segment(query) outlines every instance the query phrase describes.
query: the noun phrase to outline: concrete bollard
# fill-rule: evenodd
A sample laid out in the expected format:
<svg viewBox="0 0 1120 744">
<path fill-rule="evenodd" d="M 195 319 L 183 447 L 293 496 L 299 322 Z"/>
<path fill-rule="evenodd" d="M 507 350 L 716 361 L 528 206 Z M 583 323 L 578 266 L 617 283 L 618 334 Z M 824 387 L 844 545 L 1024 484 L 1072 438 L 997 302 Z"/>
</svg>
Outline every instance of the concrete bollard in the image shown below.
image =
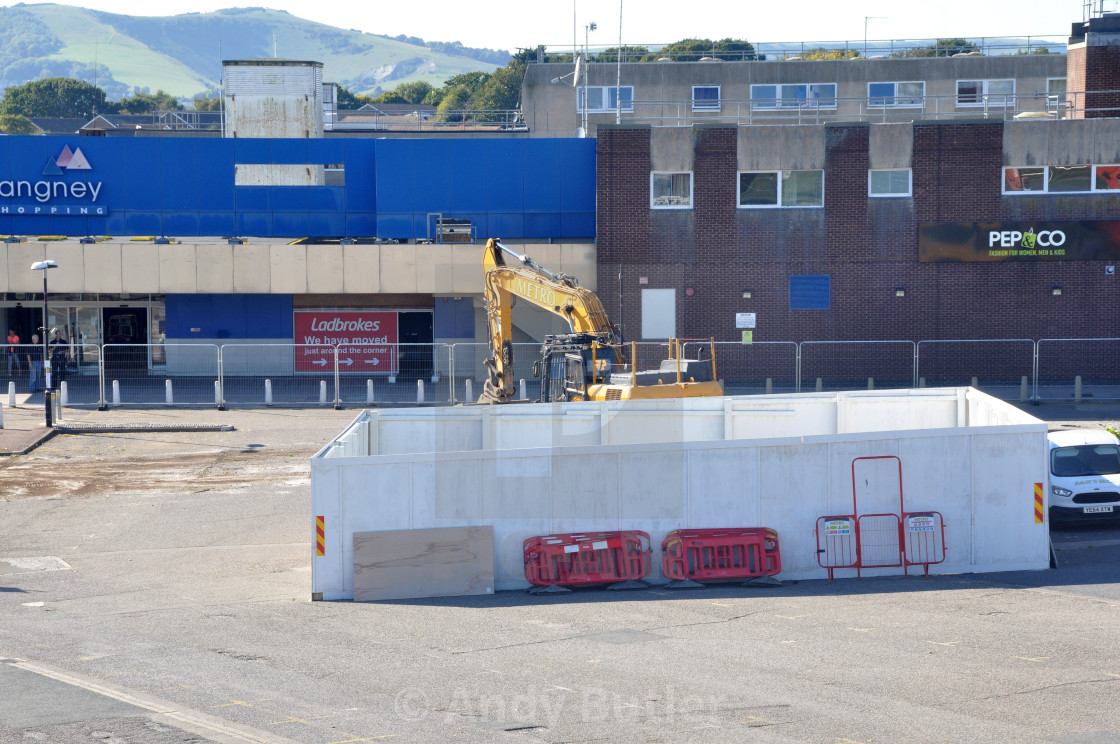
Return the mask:
<svg viewBox="0 0 1120 744">
<path fill-rule="evenodd" d="M 265 405 L 271 405 L 273 401 L 272 388 L 271 379 L 264 379 L 265 395 Z"/>
<path fill-rule="evenodd" d="M 172 380 L 168 379 L 165 382 L 165 403 L 169 405 L 173 405 L 173 385 Z"/>
<path fill-rule="evenodd" d="M 920 388 L 925 388 L 926 386 L 926 378 L 920 376 L 918 386 Z"/>
<path fill-rule="evenodd" d="M 215 405 L 221 405 L 220 382 L 216 380 L 214 382 L 214 401 Z"/>
<path fill-rule="evenodd" d="M 112 380 L 112 399 L 113 405 L 120 405 L 121 400 L 120 391 L 120 385 L 118 380 Z"/>
<path fill-rule="evenodd" d="M 971 379 L 971 387 L 979 389 L 978 388 L 978 377 L 974 376 Z"/>
<path fill-rule="evenodd" d="M 766 394 L 773 394 L 773 385 L 772 378 L 766 378 L 765 386 L 765 390 Z"/>
<path fill-rule="evenodd" d="M 819 377 L 816 380 L 816 392 L 823 392 L 823 379 Z"/>
<path fill-rule="evenodd" d="M 60 382 L 61 405 L 65 406 L 69 404 L 68 393 L 68 384 L 65 380 Z"/>
<path fill-rule="evenodd" d="M 519 390 L 520 400 L 527 400 L 527 388 L 525 379 L 519 379 Z"/>
<path fill-rule="evenodd" d="M 366 404 L 370 405 L 374 403 L 374 388 L 372 379 L 367 379 L 367 386 Z"/>
<path fill-rule="evenodd" d="M 423 403 L 425 399 L 424 396 L 424 381 L 421 379 L 417 379 L 417 394 L 416 403 Z"/>
<path fill-rule="evenodd" d="M 51 392 L 51 406 L 53 414 L 53 419 L 56 423 L 62 420 L 62 412 L 61 397 L 60 392 L 56 390 Z"/>
<path fill-rule="evenodd" d="M 1082 378 L 1080 375 L 1076 375 L 1074 382 L 1074 400 L 1078 402 L 1082 401 Z"/>
<path fill-rule="evenodd" d="M 874 378 L 872 377 L 868 377 L 867 388 L 869 390 L 874 390 Z"/>
<path fill-rule="evenodd" d="M 465 381 L 465 402 L 474 402 L 473 389 L 473 382 L 470 378 Z"/>
<path fill-rule="evenodd" d="M 320 387 L 319 400 L 320 404 L 327 404 L 327 381 L 320 381 Z"/>
<path fill-rule="evenodd" d="M 1023 402 L 1027 401 L 1029 397 L 1028 377 L 1025 375 L 1021 377 L 1020 394 L 1020 401 Z"/>
<path fill-rule="evenodd" d="M 1 431 L 4 427 L 3 416 L 3 406 L 4 405 L 0 404 L 0 429 Z"/>
<path fill-rule="evenodd" d="M 10 381 L 8 384 L 8 407 L 16 407 L 16 386 L 14 381 Z"/>
</svg>

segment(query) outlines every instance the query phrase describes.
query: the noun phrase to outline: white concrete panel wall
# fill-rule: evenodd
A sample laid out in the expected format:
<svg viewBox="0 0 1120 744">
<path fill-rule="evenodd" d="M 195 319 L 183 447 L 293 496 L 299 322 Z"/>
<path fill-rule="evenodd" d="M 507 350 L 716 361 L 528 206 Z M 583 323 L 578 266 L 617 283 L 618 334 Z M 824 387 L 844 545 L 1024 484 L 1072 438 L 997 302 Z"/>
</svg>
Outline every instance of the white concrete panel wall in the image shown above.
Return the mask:
<svg viewBox="0 0 1120 744">
<path fill-rule="evenodd" d="M 313 591 L 330 600 L 352 597 L 352 534 L 356 531 L 485 525 L 495 528 L 498 589 L 525 587 L 521 543 L 532 535 L 600 530 L 639 529 L 649 532 L 655 548 L 651 578 L 661 578 L 658 545 L 669 531 L 684 527 L 768 526 L 779 531 L 784 579 L 825 578 L 816 561 L 815 524 L 820 516 L 853 513 L 852 460 L 862 457 L 900 457 L 906 511 L 939 510 L 946 525 L 947 560 L 932 572 L 1040 569 L 1048 565 L 1047 527 L 1033 522 L 1033 483 L 1046 481 L 1046 425 L 1035 418 L 1004 426 L 965 426 L 885 432 L 821 433 L 763 440 L 679 441 L 676 436 L 689 428 L 666 417 L 647 416 L 646 442 L 581 446 L 541 446 L 527 437 L 532 430 L 557 432 L 565 428 L 562 414 L 551 426 L 520 411 L 512 427 L 526 438 L 503 449 L 499 409 L 469 406 L 446 416 L 399 416 L 396 425 L 376 426 L 380 417 L 364 414 L 336 442 L 312 459 L 312 515 L 327 518 L 327 555 L 313 558 Z M 894 460 L 871 460 L 857 464 L 858 513 L 900 513 L 898 466 Z M 932 410 L 927 396 L 914 396 L 915 421 L 942 419 L 957 408 L 958 390 L 941 391 L 945 408 Z M 962 397 L 980 397 L 976 409 L 1011 407 L 975 391 L 961 389 Z M 579 438 L 590 437 L 589 416 L 572 417 L 580 424 Z M 865 569 L 864 575 L 900 573 L 901 568 Z M 882 403 L 872 398 L 865 417 L 874 418 Z M 650 443 L 657 426 L 667 441 Z M 785 405 L 796 410 L 799 396 L 786 397 Z M 812 396 L 807 407 L 821 409 L 819 397 Z M 836 570 L 839 577 L 855 575 L 853 570 Z M 610 426 L 627 417 L 607 417 Z M 743 399 L 730 399 L 729 412 Z M 908 406 L 904 396 L 895 405 Z M 713 414 L 702 410 L 701 421 Z"/>
</svg>

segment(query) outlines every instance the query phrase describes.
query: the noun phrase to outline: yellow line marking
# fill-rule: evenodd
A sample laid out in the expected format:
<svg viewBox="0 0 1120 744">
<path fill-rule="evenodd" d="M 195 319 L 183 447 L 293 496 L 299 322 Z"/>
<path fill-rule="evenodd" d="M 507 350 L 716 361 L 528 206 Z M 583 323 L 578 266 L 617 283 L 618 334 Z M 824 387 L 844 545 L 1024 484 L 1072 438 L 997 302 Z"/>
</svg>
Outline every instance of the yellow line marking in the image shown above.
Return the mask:
<svg viewBox="0 0 1120 744">
<path fill-rule="evenodd" d="M 787 640 L 785 641 L 781 641 L 780 644 L 793 644 L 799 642 L 795 640 Z"/>
<path fill-rule="evenodd" d="M 1047 660 L 1052 657 L 1047 656 L 1041 657 L 1034 657 L 1036 658 L 1027 657 L 1015 656 L 1011 658 L 1038 663 Z"/>
<path fill-rule="evenodd" d="M 836 740 L 842 744 L 864 744 L 864 742 L 861 742 L 844 738 L 840 738 Z"/>
<path fill-rule="evenodd" d="M 236 700 L 232 700 L 228 703 L 210 706 L 213 708 L 221 708 L 235 706 L 239 706 L 252 707 L 252 704 L 244 701 Z"/>
<path fill-rule="evenodd" d="M 1120 678 L 1120 674 L 1114 674 L 1108 673 L 1107 676 L 1111 677 Z"/>
<path fill-rule="evenodd" d="M 790 620 L 795 619 L 799 619 L 807 616 L 804 615 L 790 616 L 775 615 L 775 617 L 782 619 L 786 619 Z"/>
<path fill-rule="evenodd" d="M 716 606 L 723 607 L 732 607 L 732 605 L 713 602 L 711 602 L 711 604 Z"/>
<path fill-rule="evenodd" d="M 293 723 L 299 723 L 309 725 L 307 720 L 302 719 L 290 716 L 286 718 L 288 719 L 272 722 L 267 725 L 279 725 Z"/>
<path fill-rule="evenodd" d="M 381 739 L 393 738 L 396 735 L 383 735 L 379 736 L 366 738 L 355 738 L 328 743 L 331 744 L 351 744 L 355 742 L 370 742 Z"/>
<path fill-rule="evenodd" d="M 876 628 L 857 628 L 849 627 L 848 630 L 856 632 L 869 633 Z"/>
<path fill-rule="evenodd" d="M 927 640 L 927 644 L 928 643 L 935 645 L 950 647 L 954 646 L 959 645 L 960 642 L 938 642 Z"/>
</svg>

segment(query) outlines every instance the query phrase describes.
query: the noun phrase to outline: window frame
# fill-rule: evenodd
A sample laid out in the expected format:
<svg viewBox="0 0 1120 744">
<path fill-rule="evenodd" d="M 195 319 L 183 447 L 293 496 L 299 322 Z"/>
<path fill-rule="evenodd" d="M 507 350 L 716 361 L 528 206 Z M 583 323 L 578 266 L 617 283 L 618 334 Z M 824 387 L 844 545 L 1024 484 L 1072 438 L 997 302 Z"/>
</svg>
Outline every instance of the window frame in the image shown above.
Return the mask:
<svg viewBox="0 0 1120 744">
<path fill-rule="evenodd" d="M 1001 175 L 1001 194 L 1005 196 L 1102 194 L 1106 193 L 1120 194 L 1120 189 L 1103 189 L 1097 187 L 1097 174 L 1099 168 L 1115 168 L 1120 166 L 1107 164 L 1096 164 L 1079 163 L 1068 166 L 1038 165 L 1002 166 Z M 1088 190 L 1068 191 L 1056 191 L 1050 189 L 1051 176 L 1051 168 L 1089 168 L 1089 186 Z M 1012 170 L 1020 171 L 1025 169 L 1036 170 L 1043 170 L 1042 183 L 1043 188 L 1036 190 L 1008 190 L 1007 185 L 1007 171 Z"/>
<path fill-rule="evenodd" d="M 747 170 L 737 171 L 736 178 L 736 209 L 823 209 L 825 200 L 825 174 L 824 169 L 791 169 L 787 170 Z M 819 204 L 797 204 L 791 205 L 783 204 L 784 175 L 805 172 L 819 173 L 821 186 L 821 200 Z M 745 174 L 774 174 L 776 183 L 776 204 L 741 204 L 741 176 Z"/>
<path fill-rule="evenodd" d="M 955 105 L 959 108 L 1009 108 L 1014 107 L 1017 93 L 1016 78 L 994 78 L 992 79 L 957 79 L 955 85 Z M 974 101 L 962 101 L 960 87 L 962 83 L 980 83 L 980 91 L 976 94 L 980 100 Z M 989 90 L 991 83 L 1001 83 L 1006 82 L 1011 83 L 1011 94 L 992 94 Z M 992 100 L 993 95 L 996 96 L 996 100 Z"/>
<path fill-rule="evenodd" d="M 717 112 L 721 111 L 722 100 L 721 93 L 721 85 L 717 84 L 702 85 L 692 85 L 691 111 L 713 111 Z M 699 105 L 696 98 L 696 93 L 698 89 L 715 89 L 716 96 L 713 102 L 706 102 Z"/>
<path fill-rule="evenodd" d="M 622 100 L 621 112 L 626 113 L 634 113 L 634 86 L 630 85 L 618 86 L 613 85 L 605 86 L 581 86 L 576 87 L 576 111 L 579 115 L 584 113 L 583 107 L 585 90 L 590 98 L 590 92 L 594 90 L 601 94 L 602 108 L 588 108 L 585 113 L 594 114 L 613 113 L 617 110 L 615 106 L 605 106 L 609 101 L 610 93 L 618 89 Z M 622 94 L 625 90 L 630 92 L 629 98 Z"/>
<path fill-rule="evenodd" d="M 838 84 L 834 82 L 830 83 L 817 82 L 819 83 L 770 83 L 750 84 L 750 104 L 752 110 L 778 111 L 789 110 L 798 110 L 806 108 L 836 110 L 838 98 Z M 819 98 L 815 103 L 811 98 L 812 89 L 830 85 L 834 89 L 831 96 L 822 100 L 831 102 L 822 104 Z M 793 87 L 804 88 L 804 97 L 788 98 L 782 95 L 782 89 Z M 757 98 L 755 92 L 757 88 L 775 88 L 775 97 Z M 795 101 L 795 103 L 782 103 L 786 100 Z M 769 101 L 764 103 L 759 101 Z"/>
<path fill-rule="evenodd" d="M 1048 111 L 1059 111 L 1066 107 L 1067 102 L 1068 82 L 1068 77 L 1054 77 L 1046 79 L 1046 91 L 1043 93 L 1046 101 L 1046 107 Z M 1057 94 L 1051 92 L 1051 84 L 1057 81 L 1061 81 L 1065 84 L 1061 93 Z M 1056 96 L 1058 100 L 1052 103 L 1051 98 Z"/>
<path fill-rule="evenodd" d="M 650 171 L 650 178 L 649 205 L 651 210 L 692 210 L 694 202 L 695 179 L 693 171 Z M 655 193 L 654 184 L 657 176 L 675 176 L 687 174 L 689 187 L 688 202 L 686 205 L 678 204 L 669 204 L 663 205 L 655 204 Z"/>
<path fill-rule="evenodd" d="M 913 172 L 912 168 L 882 168 L 878 169 L 869 169 L 868 174 L 868 194 L 869 198 L 906 198 L 912 196 L 913 188 Z M 879 172 L 895 173 L 905 171 L 907 175 L 907 189 L 905 193 L 895 192 L 879 193 L 875 193 L 872 188 L 873 179 L 872 174 Z"/>
<path fill-rule="evenodd" d="M 867 86 L 867 107 L 879 109 L 925 109 L 926 83 L 922 80 L 907 80 L 905 81 L 868 81 Z M 921 85 L 920 99 L 915 102 L 909 97 L 905 97 L 907 102 L 899 104 L 898 99 L 903 97 L 898 94 L 898 85 Z M 893 85 L 893 91 L 889 97 L 891 102 L 887 103 L 884 96 L 872 96 L 870 88 L 874 85 Z"/>
</svg>

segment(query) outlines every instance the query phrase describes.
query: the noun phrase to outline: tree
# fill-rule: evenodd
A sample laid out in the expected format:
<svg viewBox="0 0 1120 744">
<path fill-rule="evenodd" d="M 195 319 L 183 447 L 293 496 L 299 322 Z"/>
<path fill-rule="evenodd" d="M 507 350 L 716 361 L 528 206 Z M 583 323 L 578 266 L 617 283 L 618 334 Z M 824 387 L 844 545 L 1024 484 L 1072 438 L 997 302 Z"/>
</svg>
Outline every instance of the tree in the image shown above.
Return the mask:
<svg viewBox="0 0 1120 744">
<path fill-rule="evenodd" d="M 471 92 L 465 85 L 457 85 L 449 89 L 445 87 L 442 98 L 437 109 L 437 120 L 447 122 L 458 122 L 464 119 L 464 112 L 470 104 Z"/>
<path fill-rule="evenodd" d="M 515 59 L 506 67 L 496 71 L 473 97 L 471 108 L 482 111 L 504 111 L 518 108 L 520 101 L 520 93 L 526 67 L 523 61 Z M 480 116 L 482 120 L 499 120 L 503 117 L 498 114 Z"/>
<path fill-rule="evenodd" d="M 182 106 L 175 97 L 161 90 L 157 90 L 154 94 L 138 91 L 130 98 L 123 98 L 118 101 L 115 106 L 117 113 L 128 114 L 145 114 L 158 111 L 177 110 L 183 110 Z"/>
<path fill-rule="evenodd" d="M 982 51 L 978 46 L 964 39 L 958 38 L 949 38 L 945 39 L 937 39 L 934 44 L 896 52 L 890 56 L 901 58 L 948 57 L 958 54 Z"/>
<path fill-rule="evenodd" d="M 192 111 L 220 111 L 222 108 L 222 101 L 220 96 L 206 97 L 208 96 L 199 96 L 193 99 Z"/>
<path fill-rule="evenodd" d="M 860 56 L 860 53 L 851 49 L 832 49 L 824 47 L 818 47 L 807 50 L 799 55 L 802 59 L 809 60 L 839 60 L 856 58 Z"/>
<path fill-rule="evenodd" d="M 420 104 L 429 93 L 434 90 L 433 86 L 429 83 L 424 81 L 414 81 L 399 85 L 395 90 L 396 94 L 402 98 L 404 102 L 412 104 Z"/>
<path fill-rule="evenodd" d="M 655 61 L 661 58 L 668 58 L 675 61 L 696 61 L 704 57 L 711 57 L 727 61 L 765 59 L 757 54 L 752 44 L 744 40 L 726 38 L 715 42 L 708 39 L 687 39 L 676 42 L 644 56 L 638 61 Z"/>
<path fill-rule="evenodd" d="M 632 62 L 639 61 L 651 54 L 648 47 L 642 46 L 622 46 L 622 62 Z M 595 55 L 595 61 L 602 63 L 618 63 L 619 47 L 611 47 L 604 50 Z"/>
<path fill-rule="evenodd" d="M 113 108 L 107 105 L 105 93 L 102 89 L 80 80 L 56 77 L 32 81 L 23 85 L 6 88 L 0 107 L 0 114 L 17 114 L 29 117 L 77 118 L 89 118 Z"/>
<path fill-rule="evenodd" d="M 372 100 L 370 96 L 362 94 L 354 94 L 348 89 L 341 85 L 336 85 L 336 105 L 338 109 L 345 110 L 356 110 Z"/>
<path fill-rule="evenodd" d="M 37 133 L 38 131 L 32 121 L 25 116 L 17 114 L 4 114 L 0 116 L 0 132 L 11 135 L 24 135 Z"/>
</svg>

